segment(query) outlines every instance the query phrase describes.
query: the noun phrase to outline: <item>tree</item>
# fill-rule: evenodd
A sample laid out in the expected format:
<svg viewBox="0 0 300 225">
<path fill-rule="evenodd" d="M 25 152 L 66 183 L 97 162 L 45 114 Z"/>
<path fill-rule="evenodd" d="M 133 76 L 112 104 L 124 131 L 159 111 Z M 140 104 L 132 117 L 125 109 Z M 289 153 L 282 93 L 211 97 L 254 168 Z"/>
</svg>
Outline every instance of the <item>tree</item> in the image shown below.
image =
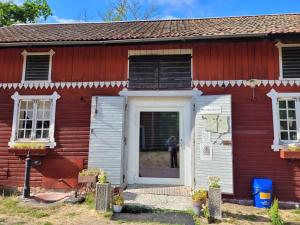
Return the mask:
<svg viewBox="0 0 300 225">
<path fill-rule="evenodd" d="M 0 26 L 2 25 L 7 26 L 11 25 L 15 23 L 34 23 L 38 21 L 39 19 L 43 19 L 45 20 L 50 16 L 52 15 L 52 11 L 47 2 L 47 0 L 25 0 L 23 4 L 19 5 L 18 5 L 12 1 L 10 1 L 0 2 Z"/>
<path fill-rule="evenodd" d="M 114 0 L 110 5 L 106 12 L 104 14 L 100 14 L 102 20 L 105 21 L 117 21 L 138 20 L 147 20 L 155 17 L 156 12 L 156 8 L 153 6 L 155 5 L 150 5 L 147 7 L 142 7 L 141 1 L 139 0 Z"/>
</svg>

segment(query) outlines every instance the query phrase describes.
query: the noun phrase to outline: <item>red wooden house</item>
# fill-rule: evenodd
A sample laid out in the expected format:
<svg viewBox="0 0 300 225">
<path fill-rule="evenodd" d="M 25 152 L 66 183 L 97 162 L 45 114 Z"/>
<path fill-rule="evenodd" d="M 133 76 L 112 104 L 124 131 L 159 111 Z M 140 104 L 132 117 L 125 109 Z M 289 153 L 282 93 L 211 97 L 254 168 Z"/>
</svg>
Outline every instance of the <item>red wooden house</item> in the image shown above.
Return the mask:
<svg viewBox="0 0 300 225">
<path fill-rule="evenodd" d="M 178 20 L 99 23 L 16 25 L 0 28 L 0 185 L 22 187 L 24 177 L 24 158 L 12 153 L 11 149 L 18 143 L 44 143 L 49 149 L 48 155 L 41 157 L 41 165 L 35 165 L 32 170 L 31 182 L 32 186 L 47 188 L 76 188 L 78 171 L 88 167 L 100 167 L 108 173 L 110 181 L 115 185 L 138 184 L 160 184 L 189 186 L 193 188 L 207 186 L 207 176 L 216 175 L 221 177 L 222 191 L 238 199 L 251 198 L 251 180 L 255 177 L 266 177 L 274 180 L 274 194 L 282 201 L 300 201 L 300 161 L 279 153 L 300 140 L 300 14 L 279 15 Z"/>
</svg>

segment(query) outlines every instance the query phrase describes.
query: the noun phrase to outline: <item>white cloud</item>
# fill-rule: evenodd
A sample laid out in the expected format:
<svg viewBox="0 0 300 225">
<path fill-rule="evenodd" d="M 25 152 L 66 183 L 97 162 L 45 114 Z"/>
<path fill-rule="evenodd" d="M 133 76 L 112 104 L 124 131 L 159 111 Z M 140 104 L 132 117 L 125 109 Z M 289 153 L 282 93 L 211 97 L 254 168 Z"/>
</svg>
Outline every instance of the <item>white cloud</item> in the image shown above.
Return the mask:
<svg viewBox="0 0 300 225">
<path fill-rule="evenodd" d="M 159 19 L 166 20 L 179 19 L 179 18 L 172 15 L 166 15 L 161 18 Z"/>
<path fill-rule="evenodd" d="M 53 15 L 55 16 L 51 16 L 51 18 L 52 18 L 54 22 L 61 23 L 77 23 L 81 21 L 77 20 L 68 18 L 64 18 L 60 17 Z"/>
</svg>

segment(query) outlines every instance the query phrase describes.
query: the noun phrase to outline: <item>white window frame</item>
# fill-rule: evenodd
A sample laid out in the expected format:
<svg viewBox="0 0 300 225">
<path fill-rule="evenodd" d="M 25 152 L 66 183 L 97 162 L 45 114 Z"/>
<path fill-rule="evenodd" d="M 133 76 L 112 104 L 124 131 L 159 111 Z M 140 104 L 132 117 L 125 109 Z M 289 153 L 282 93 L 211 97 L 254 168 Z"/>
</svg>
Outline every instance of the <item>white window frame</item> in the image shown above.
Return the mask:
<svg viewBox="0 0 300 225">
<path fill-rule="evenodd" d="M 60 98 L 60 95 L 56 92 L 55 92 L 51 95 L 21 95 L 17 92 L 15 92 L 11 97 L 14 101 L 14 108 L 13 117 L 12 130 L 10 142 L 8 143 L 9 147 L 13 147 L 16 143 L 22 143 L 35 142 L 35 140 L 31 140 L 25 141 L 27 140 L 21 140 L 23 141 L 18 140 L 16 132 L 17 131 L 18 121 L 20 100 L 50 100 L 52 103 L 50 119 L 49 132 L 49 141 L 38 141 L 39 143 L 43 143 L 48 147 L 53 148 L 57 145 L 56 144 L 54 137 L 55 123 L 56 105 L 56 101 Z"/>
<path fill-rule="evenodd" d="M 274 151 L 278 151 L 284 147 L 281 143 L 280 138 L 280 127 L 278 99 L 289 99 L 300 98 L 300 92 L 296 92 L 280 93 L 273 89 L 266 95 L 272 99 L 272 106 L 273 122 L 273 126 L 274 138 L 273 143 L 271 147 Z M 297 133 L 297 140 L 289 142 L 290 143 L 295 143 L 300 141 L 300 102 L 296 100 L 295 104 L 296 112 Z"/>
<path fill-rule="evenodd" d="M 276 45 L 277 49 L 278 47 L 279 59 L 279 80 L 296 80 L 300 81 L 300 75 L 299 73 L 299 78 L 284 78 L 283 75 L 283 71 L 282 54 L 282 48 L 285 47 L 292 47 L 290 48 L 296 47 L 300 47 L 300 43 L 287 44 L 281 43 L 283 42 L 278 42 Z"/>
<path fill-rule="evenodd" d="M 29 83 L 46 82 L 51 82 L 52 64 L 52 58 L 55 53 L 52 49 L 47 52 L 29 52 L 25 50 L 22 52 L 23 58 L 23 63 L 22 78 L 21 83 Z M 27 81 L 25 80 L 26 72 L 27 56 L 31 56 L 33 55 L 49 55 L 49 67 L 48 80 L 37 80 Z"/>
</svg>

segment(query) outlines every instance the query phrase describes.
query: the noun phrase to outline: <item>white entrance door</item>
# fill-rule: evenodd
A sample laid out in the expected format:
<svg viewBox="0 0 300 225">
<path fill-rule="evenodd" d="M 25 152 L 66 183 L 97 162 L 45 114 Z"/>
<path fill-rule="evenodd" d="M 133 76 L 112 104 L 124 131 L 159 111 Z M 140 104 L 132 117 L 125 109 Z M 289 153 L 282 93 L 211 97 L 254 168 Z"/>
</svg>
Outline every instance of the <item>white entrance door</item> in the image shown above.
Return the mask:
<svg viewBox="0 0 300 225">
<path fill-rule="evenodd" d="M 191 155 L 190 142 L 191 120 L 191 104 L 190 99 L 183 98 L 178 100 L 174 98 L 133 98 L 129 100 L 128 141 L 127 158 L 128 162 L 127 167 L 127 180 L 129 184 L 156 184 L 179 185 L 190 185 L 191 179 Z M 170 149 L 168 140 L 171 138 L 173 144 Z"/>
</svg>

